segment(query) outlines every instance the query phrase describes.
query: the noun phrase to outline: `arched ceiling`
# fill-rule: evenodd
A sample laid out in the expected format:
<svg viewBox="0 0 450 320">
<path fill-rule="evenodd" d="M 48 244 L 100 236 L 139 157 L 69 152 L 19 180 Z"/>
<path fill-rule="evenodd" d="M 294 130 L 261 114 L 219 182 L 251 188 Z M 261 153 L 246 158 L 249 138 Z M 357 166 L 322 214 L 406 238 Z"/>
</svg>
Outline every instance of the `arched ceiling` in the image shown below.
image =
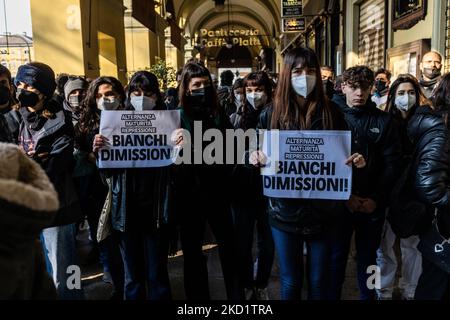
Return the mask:
<svg viewBox="0 0 450 320">
<path fill-rule="evenodd" d="M 184 31 L 186 35 L 192 35 L 197 32 L 202 28 L 215 29 L 219 26 L 227 25 L 228 17 L 228 1 L 230 1 L 231 9 L 231 14 L 234 26 L 239 27 L 252 26 L 252 28 L 259 29 L 260 33 L 277 37 L 280 32 L 280 0 L 226 0 L 224 10 L 220 12 L 216 12 L 214 6 L 215 4 L 213 0 L 172 0 L 175 9 L 177 21 L 180 26 L 181 22 L 185 22 L 184 27 Z M 274 30 L 276 34 L 272 34 Z"/>
</svg>

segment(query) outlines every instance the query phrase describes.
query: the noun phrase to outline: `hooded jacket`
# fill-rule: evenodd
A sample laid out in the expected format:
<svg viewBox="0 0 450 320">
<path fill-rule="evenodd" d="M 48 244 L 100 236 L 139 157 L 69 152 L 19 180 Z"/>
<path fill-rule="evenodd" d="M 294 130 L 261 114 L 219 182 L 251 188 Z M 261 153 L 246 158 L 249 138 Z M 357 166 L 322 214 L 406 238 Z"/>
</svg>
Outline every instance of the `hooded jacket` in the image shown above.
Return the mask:
<svg viewBox="0 0 450 320">
<path fill-rule="evenodd" d="M 344 115 L 346 121 L 352 132 L 352 153 L 361 153 L 366 161 L 366 167 L 354 171 L 353 177 L 352 194 L 365 198 L 369 198 L 376 201 L 379 214 L 384 214 L 383 209 L 386 205 L 395 182 L 398 177 L 401 166 L 402 153 L 401 152 L 401 144 L 398 126 L 391 115 L 378 109 L 372 101 L 368 100 L 365 106 L 358 108 L 352 108 L 347 106 L 345 97 L 335 95 L 332 100 L 337 104 Z"/>
<path fill-rule="evenodd" d="M 49 227 L 54 219 L 59 206 L 57 193 L 44 172 L 39 165 L 23 154 L 18 147 L 11 144 L 0 143 L 0 196 L 0 299 L 56 299 L 56 292 L 53 282 L 47 274 L 41 245 L 39 241 L 39 236 L 43 229 Z"/>
</svg>

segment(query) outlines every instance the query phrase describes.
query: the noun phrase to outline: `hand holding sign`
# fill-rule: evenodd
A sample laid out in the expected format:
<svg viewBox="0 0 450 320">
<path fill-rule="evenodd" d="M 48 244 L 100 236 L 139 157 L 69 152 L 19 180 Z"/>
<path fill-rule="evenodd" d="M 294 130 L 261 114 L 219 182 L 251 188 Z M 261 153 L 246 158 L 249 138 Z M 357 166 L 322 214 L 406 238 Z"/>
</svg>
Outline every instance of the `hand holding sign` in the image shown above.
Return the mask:
<svg viewBox="0 0 450 320">
<path fill-rule="evenodd" d="M 185 129 L 177 129 L 172 133 L 171 138 L 171 140 L 175 145 L 182 148 L 186 141 L 185 136 Z"/>
<path fill-rule="evenodd" d="M 95 135 L 93 143 L 93 152 L 96 153 L 107 144 L 108 140 L 108 139 L 100 134 L 96 134 L 98 135 Z"/>
<path fill-rule="evenodd" d="M 346 161 L 346 164 L 349 165 L 354 164 L 356 168 L 360 169 L 365 167 L 366 166 L 366 162 L 364 158 L 361 154 L 357 153 L 355 153 L 349 157 Z"/>
<path fill-rule="evenodd" d="M 267 158 L 265 154 L 261 151 L 253 151 L 250 156 L 249 160 L 250 164 L 251 164 L 256 167 L 263 167 L 265 166 L 267 162 Z"/>
</svg>

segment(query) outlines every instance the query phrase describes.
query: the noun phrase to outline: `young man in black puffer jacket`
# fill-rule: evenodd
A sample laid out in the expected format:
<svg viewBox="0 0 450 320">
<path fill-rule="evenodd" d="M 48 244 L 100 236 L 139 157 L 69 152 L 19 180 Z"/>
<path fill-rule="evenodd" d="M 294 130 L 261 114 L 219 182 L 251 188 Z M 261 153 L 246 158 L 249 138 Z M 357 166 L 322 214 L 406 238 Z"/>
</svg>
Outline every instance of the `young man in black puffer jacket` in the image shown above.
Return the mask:
<svg viewBox="0 0 450 320">
<path fill-rule="evenodd" d="M 367 279 L 371 274 L 367 272 L 368 267 L 376 264 L 376 251 L 380 244 L 387 199 L 396 179 L 401 157 L 399 135 L 397 125 L 390 115 L 378 109 L 375 104 L 369 98 L 374 81 L 374 73 L 367 66 L 355 66 L 344 71 L 342 88 L 344 96 L 335 95 L 332 100 L 340 108 L 352 132 L 352 153 L 356 152 L 362 154 L 368 163 L 365 168 L 355 171 L 353 175 L 352 195 L 346 206 L 348 211 L 346 217 L 335 230 L 332 241 L 332 257 L 330 274 L 329 299 L 339 299 L 345 277 L 345 269 L 349 252 L 351 239 L 354 231 L 357 251 L 358 279 L 361 300 L 374 299 L 375 290 L 367 287 Z"/>
</svg>

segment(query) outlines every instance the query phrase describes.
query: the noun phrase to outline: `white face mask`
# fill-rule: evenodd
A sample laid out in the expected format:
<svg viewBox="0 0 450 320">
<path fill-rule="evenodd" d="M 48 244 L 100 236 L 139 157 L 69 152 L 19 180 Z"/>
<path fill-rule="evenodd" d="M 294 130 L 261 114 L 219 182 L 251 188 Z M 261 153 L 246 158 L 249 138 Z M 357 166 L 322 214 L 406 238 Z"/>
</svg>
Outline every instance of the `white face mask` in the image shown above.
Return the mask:
<svg viewBox="0 0 450 320">
<path fill-rule="evenodd" d="M 105 98 L 103 97 L 99 99 L 97 99 L 97 108 L 100 110 L 116 110 L 118 109 L 120 105 L 120 101 L 114 97 L 109 97 Z"/>
<path fill-rule="evenodd" d="M 249 103 L 255 110 L 260 108 L 265 105 L 267 98 L 266 94 L 262 92 L 251 92 L 246 95 L 246 98 Z"/>
<path fill-rule="evenodd" d="M 405 94 L 403 95 L 398 95 L 395 99 L 395 105 L 399 110 L 407 112 L 405 111 L 407 111 L 416 104 L 416 95 L 414 94 Z"/>
<path fill-rule="evenodd" d="M 240 105 L 242 101 L 242 94 L 234 92 L 235 101 L 237 105 Z"/>
<path fill-rule="evenodd" d="M 303 74 L 299 76 L 292 76 L 291 78 L 291 82 L 292 86 L 296 93 L 296 94 L 305 98 L 314 90 L 316 83 L 316 76 L 312 75 L 307 75 Z"/>
<path fill-rule="evenodd" d="M 131 104 L 136 111 L 152 110 L 155 108 L 156 104 L 156 100 L 153 98 L 142 95 L 143 96 L 131 96 L 130 101 Z"/>
</svg>

